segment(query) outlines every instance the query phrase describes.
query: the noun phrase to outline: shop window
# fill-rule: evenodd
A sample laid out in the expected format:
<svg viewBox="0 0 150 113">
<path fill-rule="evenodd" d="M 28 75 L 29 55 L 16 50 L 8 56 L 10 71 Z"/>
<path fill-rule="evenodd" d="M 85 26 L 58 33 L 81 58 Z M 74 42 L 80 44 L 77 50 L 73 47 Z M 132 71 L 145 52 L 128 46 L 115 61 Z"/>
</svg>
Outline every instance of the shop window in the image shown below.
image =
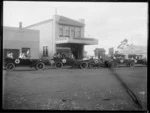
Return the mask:
<svg viewBox="0 0 150 113">
<path fill-rule="evenodd" d="M 48 46 L 43 46 L 43 56 L 48 56 Z"/>
<path fill-rule="evenodd" d="M 31 52 L 30 48 L 22 48 L 22 55 L 21 53 L 22 56 L 20 57 L 26 58 L 30 58 L 31 54 Z"/>
</svg>

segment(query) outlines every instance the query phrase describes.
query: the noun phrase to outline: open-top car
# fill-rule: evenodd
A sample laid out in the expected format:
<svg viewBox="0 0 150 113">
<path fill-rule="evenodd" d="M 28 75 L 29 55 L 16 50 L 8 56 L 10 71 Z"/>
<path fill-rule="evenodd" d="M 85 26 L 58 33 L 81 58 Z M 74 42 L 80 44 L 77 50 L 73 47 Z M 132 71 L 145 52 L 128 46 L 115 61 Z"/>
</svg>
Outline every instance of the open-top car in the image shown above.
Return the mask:
<svg viewBox="0 0 150 113">
<path fill-rule="evenodd" d="M 88 64 L 88 65 L 90 69 L 103 67 L 107 67 L 106 62 L 105 60 L 101 59 L 91 59 Z"/>
<path fill-rule="evenodd" d="M 128 59 L 124 57 L 126 56 L 122 54 L 115 54 L 114 57 L 111 58 L 111 60 L 107 61 L 108 67 L 112 67 L 125 66 L 131 67 L 134 66 L 134 61 L 132 59 Z"/>
<path fill-rule="evenodd" d="M 64 55 L 63 55 L 59 57 L 52 57 L 54 58 L 50 60 L 54 60 L 56 68 L 62 68 L 64 66 L 72 66 L 74 68 L 82 68 L 80 69 L 88 68 L 88 60 L 76 59 L 68 57 Z"/>
<path fill-rule="evenodd" d="M 45 66 L 45 65 L 41 60 L 37 59 L 27 59 L 19 58 L 15 59 L 11 58 L 5 58 L 4 61 L 4 67 L 6 67 L 6 70 L 13 70 L 16 68 L 14 67 L 25 66 L 35 67 L 35 69 L 39 70 L 43 70 Z"/>
</svg>

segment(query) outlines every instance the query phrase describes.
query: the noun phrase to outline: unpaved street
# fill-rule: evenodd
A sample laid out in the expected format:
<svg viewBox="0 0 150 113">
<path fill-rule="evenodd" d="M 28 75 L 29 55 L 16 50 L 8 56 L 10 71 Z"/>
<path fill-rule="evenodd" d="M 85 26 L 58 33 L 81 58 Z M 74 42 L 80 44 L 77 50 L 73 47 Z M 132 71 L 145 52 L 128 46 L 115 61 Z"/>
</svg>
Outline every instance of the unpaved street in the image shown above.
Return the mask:
<svg viewBox="0 0 150 113">
<path fill-rule="evenodd" d="M 39 110 L 37 109 L 54 110 L 138 110 L 136 105 L 126 91 L 122 85 L 121 82 L 116 79 L 112 73 L 114 73 L 107 68 L 95 69 L 46 69 L 42 71 L 37 71 L 30 69 L 25 69 L 17 70 L 9 72 L 3 69 L 3 109 L 34 109 Z M 131 68 L 127 67 L 118 68 L 114 69 L 114 70 L 127 84 L 130 88 L 136 95 L 139 99 L 142 105 L 144 111 L 147 109 L 147 67 L 135 67 Z"/>
</svg>

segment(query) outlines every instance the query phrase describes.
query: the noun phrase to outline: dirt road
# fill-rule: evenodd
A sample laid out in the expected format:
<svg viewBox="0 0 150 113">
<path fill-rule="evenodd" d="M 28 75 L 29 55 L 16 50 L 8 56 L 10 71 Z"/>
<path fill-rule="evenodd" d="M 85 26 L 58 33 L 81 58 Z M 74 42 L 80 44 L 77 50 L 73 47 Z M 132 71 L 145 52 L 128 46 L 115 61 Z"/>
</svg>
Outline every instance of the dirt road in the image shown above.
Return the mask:
<svg viewBox="0 0 150 113">
<path fill-rule="evenodd" d="M 101 69 L 46 69 L 42 71 L 35 71 L 31 69 L 26 69 L 13 71 L 9 72 L 4 70 L 3 73 L 3 109 L 26 109 L 59 110 L 139 110 L 119 81 L 115 78 L 110 70 L 106 68 Z M 147 67 L 139 67 L 129 68 L 118 68 L 113 70 L 124 80 L 137 96 L 142 104 L 144 110 L 146 110 L 147 102 Z"/>
</svg>

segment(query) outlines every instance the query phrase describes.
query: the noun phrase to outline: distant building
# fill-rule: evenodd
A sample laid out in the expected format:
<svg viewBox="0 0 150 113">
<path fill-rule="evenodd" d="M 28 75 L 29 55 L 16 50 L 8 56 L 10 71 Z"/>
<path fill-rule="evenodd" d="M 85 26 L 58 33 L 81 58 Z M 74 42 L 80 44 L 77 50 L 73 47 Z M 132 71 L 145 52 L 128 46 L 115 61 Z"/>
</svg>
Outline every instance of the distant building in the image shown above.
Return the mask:
<svg viewBox="0 0 150 113">
<path fill-rule="evenodd" d="M 83 53 L 83 57 L 87 57 L 87 53 L 89 52 L 85 51 Z"/>
<path fill-rule="evenodd" d="M 118 49 L 118 54 L 123 54 L 128 56 L 135 55 L 139 55 L 143 57 L 143 58 L 147 58 L 147 47 L 145 46 L 141 46 L 132 44 L 122 49 Z"/>
<path fill-rule="evenodd" d="M 109 48 L 109 55 L 113 56 L 114 54 L 114 48 Z"/>
<path fill-rule="evenodd" d="M 97 56 L 100 60 L 100 58 L 104 58 L 105 56 L 105 52 L 106 52 L 104 48 L 97 48 L 94 50 L 95 56 L 96 58 Z"/>
</svg>

